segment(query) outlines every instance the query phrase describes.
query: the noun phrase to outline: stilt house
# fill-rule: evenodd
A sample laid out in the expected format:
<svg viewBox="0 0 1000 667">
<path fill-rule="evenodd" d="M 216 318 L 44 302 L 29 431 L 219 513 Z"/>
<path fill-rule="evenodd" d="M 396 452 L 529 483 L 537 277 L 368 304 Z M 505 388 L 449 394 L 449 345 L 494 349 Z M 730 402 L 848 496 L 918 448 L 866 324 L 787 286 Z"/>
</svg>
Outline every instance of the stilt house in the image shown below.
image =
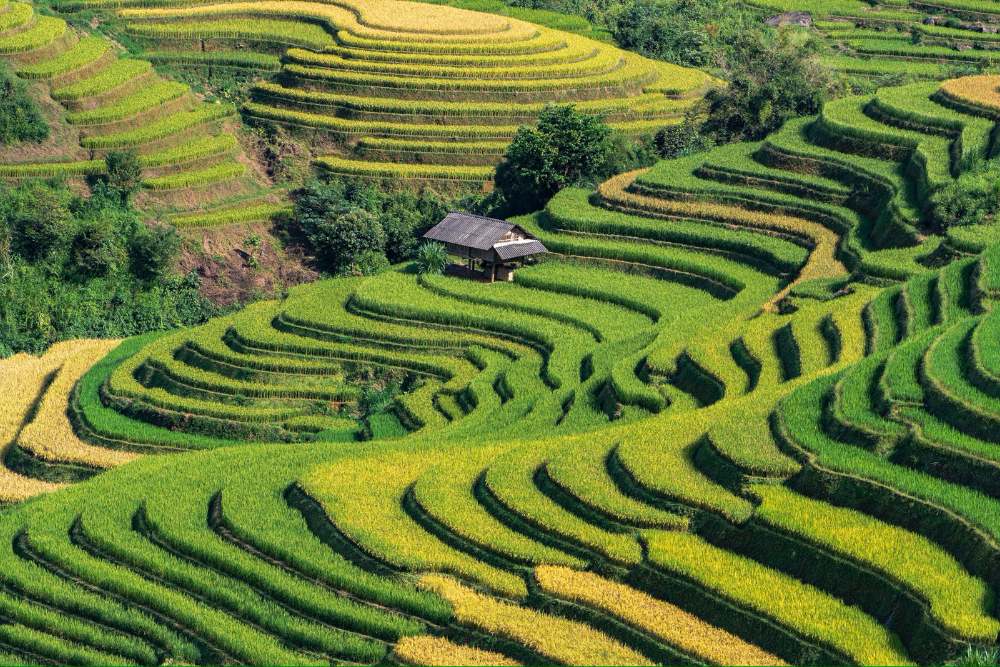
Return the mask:
<svg viewBox="0 0 1000 667">
<path fill-rule="evenodd" d="M 463 213 L 452 212 L 425 234 L 422 238 L 443 243 L 449 253 L 465 261 L 470 272 L 478 270 L 491 282 L 496 280 L 507 281 L 513 280 L 514 268 L 533 257 L 548 252 L 540 241 L 515 224 L 502 220 Z"/>
</svg>

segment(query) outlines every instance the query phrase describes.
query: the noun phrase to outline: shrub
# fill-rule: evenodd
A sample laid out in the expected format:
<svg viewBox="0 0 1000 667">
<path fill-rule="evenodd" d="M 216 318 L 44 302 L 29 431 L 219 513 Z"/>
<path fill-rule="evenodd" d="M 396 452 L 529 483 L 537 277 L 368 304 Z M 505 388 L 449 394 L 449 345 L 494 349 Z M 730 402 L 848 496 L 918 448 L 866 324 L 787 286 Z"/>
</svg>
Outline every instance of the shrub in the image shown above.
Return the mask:
<svg viewBox="0 0 1000 667">
<path fill-rule="evenodd" d="M 417 251 L 417 263 L 418 269 L 421 274 L 442 274 L 448 262 L 448 254 L 444 245 L 436 242 L 424 242 Z"/>
<path fill-rule="evenodd" d="M 23 141 L 41 142 L 49 136 L 49 130 L 36 103 L 31 99 L 23 82 L 11 75 L 5 67 L 0 66 L 0 144 L 10 144 Z"/>
<path fill-rule="evenodd" d="M 753 15 L 743 4 L 719 0 L 632 0 L 623 5 L 611 19 L 612 34 L 620 46 L 650 57 L 692 66 L 714 65 L 718 61 L 727 37 L 752 28 Z"/>
<path fill-rule="evenodd" d="M 123 202 L 128 200 L 142 185 L 142 167 L 138 155 L 134 149 L 123 151 L 112 151 L 105 157 L 106 169 L 105 181 L 110 188 L 119 194 Z"/>
<path fill-rule="evenodd" d="M 415 258 L 420 235 L 443 217 L 449 208 L 445 200 L 432 191 L 425 189 L 417 193 L 410 191 L 386 191 L 369 182 L 336 178 L 326 181 L 313 181 L 296 193 L 294 213 L 278 222 L 288 235 L 300 241 L 319 258 L 321 263 L 328 271 L 348 270 L 354 256 L 367 249 L 383 254 L 391 264 Z M 352 241 L 343 258 L 339 249 L 332 256 L 328 251 L 335 239 L 327 239 L 327 228 L 335 217 L 355 209 L 373 217 L 377 229 L 375 237 L 368 238 L 363 248 Z M 382 265 L 380 260 L 372 269 Z"/>
<path fill-rule="evenodd" d="M 682 123 L 666 126 L 657 132 L 654 138 L 654 146 L 658 155 L 663 158 L 675 158 L 705 151 L 711 148 L 713 144 L 712 140 L 701 133 L 700 122 L 689 112 Z"/>
<path fill-rule="evenodd" d="M 368 276 L 376 274 L 386 270 L 390 267 L 390 262 L 384 253 L 378 250 L 364 250 L 353 259 L 348 270 L 344 273 L 355 276 Z"/>
<path fill-rule="evenodd" d="M 704 129 L 719 142 L 760 139 L 778 128 L 789 118 L 817 113 L 833 86 L 831 75 L 818 59 L 819 44 L 813 39 L 800 43 L 783 32 L 776 38 L 752 32 L 735 37 L 724 64 L 730 83 L 725 89 L 713 90 L 707 97 L 711 109 Z"/>
<path fill-rule="evenodd" d="M 505 198 L 510 213 L 524 213 L 540 208 L 557 192 L 567 186 L 583 181 L 598 179 L 608 175 L 612 165 L 614 146 L 610 129 L 599 116 L 580 114 L 573 106 L 550 106 L 541 112 L 536 128 L 520 127 L 507 151 L 504 160 L 496 169 L 495 182 L 497 191 Z"/>
<path fill-rule="evenodd" d="M 308 217 L 299 221 L 308 241 L 324 269 L 335 272 L 348 268 L 366 252 L 375 251 L 380 252 L 385 245 L 386 237 L 385 232 L 376 216 L 365 209 L 355 207 L 345 210 L 335 210 L 327 212 L 319 217 Z"/>
<path fill-rule="evenodd" d="M 14 231 L 15 244 L 20 254 L 32 261 L 45 258 L 49 253 L 62 244 L 68 234 L 71 215 L 65 193 L 33 183 L 15 192 L 10 204 L 9 221 Z"/>
<path fill-rule="evenodd" d="M 78 227 L 69 245 L 68 272 L 81 281 L 106 275 L 124 263 L 124 250 L 116 238 L 115 231 L 108 217 L 86 219 Z"/>
<path fill-rule="evenodd" d="M 132 273 L 141 280 L 152 282 L 166 274 L 173 262 L 180 248 L 180 239 L 174 228 L 166 226 L 159 226 L 151 228 L 142 226 L 131 239 L 128 252 L 131 269 Z"/>
</svg>

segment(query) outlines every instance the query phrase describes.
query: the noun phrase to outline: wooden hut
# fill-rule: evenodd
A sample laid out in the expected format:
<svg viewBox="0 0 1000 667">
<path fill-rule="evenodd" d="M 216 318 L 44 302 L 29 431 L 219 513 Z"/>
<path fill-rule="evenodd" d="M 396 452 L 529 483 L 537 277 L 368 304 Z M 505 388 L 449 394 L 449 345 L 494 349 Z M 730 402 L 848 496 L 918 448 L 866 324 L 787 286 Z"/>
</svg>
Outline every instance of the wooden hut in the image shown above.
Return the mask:
<svg viewBox="0 0 1000 667">
<path fill-rule="evenodd" d="M 515 224 L 502 220 L 453 211 L 425 234 L 422 238 L 442 243 L 450 254 L 466 261 L 468 271 L 478 271 L 491 282 L 498 280 L 508 281 L 513 280 L 514 268 L 535 256 L 548 252 L 540 241 Z"/>
</svg>

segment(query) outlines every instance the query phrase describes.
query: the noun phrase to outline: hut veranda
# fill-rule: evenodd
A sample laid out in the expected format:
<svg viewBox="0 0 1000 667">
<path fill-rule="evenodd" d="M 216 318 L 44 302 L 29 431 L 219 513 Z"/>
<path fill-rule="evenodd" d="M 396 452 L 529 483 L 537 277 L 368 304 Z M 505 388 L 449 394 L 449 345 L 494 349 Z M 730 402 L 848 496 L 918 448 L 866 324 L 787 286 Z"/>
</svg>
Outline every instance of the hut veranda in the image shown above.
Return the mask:
<svg viewBox="0 0 1000 667">
<path fill-rule="evenodd" d="M 464 260 L 466 271 L 491 281 L 513 281 L 514 269 L 535 256 L 549 252 L 541 242 L 519 226 L 503 220 L 454 211 L 423 235 L 424 239 L 442 243 L 450 255 Z"/>
</svg>

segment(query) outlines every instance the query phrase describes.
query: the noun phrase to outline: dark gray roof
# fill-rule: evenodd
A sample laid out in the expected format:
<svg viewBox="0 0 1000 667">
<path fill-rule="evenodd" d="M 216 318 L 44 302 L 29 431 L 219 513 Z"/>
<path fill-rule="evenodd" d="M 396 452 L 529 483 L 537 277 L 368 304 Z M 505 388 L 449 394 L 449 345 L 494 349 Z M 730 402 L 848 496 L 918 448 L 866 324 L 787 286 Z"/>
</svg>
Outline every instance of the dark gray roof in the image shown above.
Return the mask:
<svg viewBox="0 0 1000 667">
<path fill-rule="evenodd" d="M 494 246 L 494 250 L 500 259 L 504 261 L 523 257 L 535 254 L 539 254 L 548 252 L 544 245 L 539 241 L 535 239 L 529 239 L 527 240 L 501 243 Z"/>
<path fill-rule="evenodd" d="M 514 228 L 513 224 L 505 221 L 471 214 L 451 212 L 443 220 L 428 231 L 423 238 L 483 250 L 488 250 L 508 232 Z"/>
</svg>

